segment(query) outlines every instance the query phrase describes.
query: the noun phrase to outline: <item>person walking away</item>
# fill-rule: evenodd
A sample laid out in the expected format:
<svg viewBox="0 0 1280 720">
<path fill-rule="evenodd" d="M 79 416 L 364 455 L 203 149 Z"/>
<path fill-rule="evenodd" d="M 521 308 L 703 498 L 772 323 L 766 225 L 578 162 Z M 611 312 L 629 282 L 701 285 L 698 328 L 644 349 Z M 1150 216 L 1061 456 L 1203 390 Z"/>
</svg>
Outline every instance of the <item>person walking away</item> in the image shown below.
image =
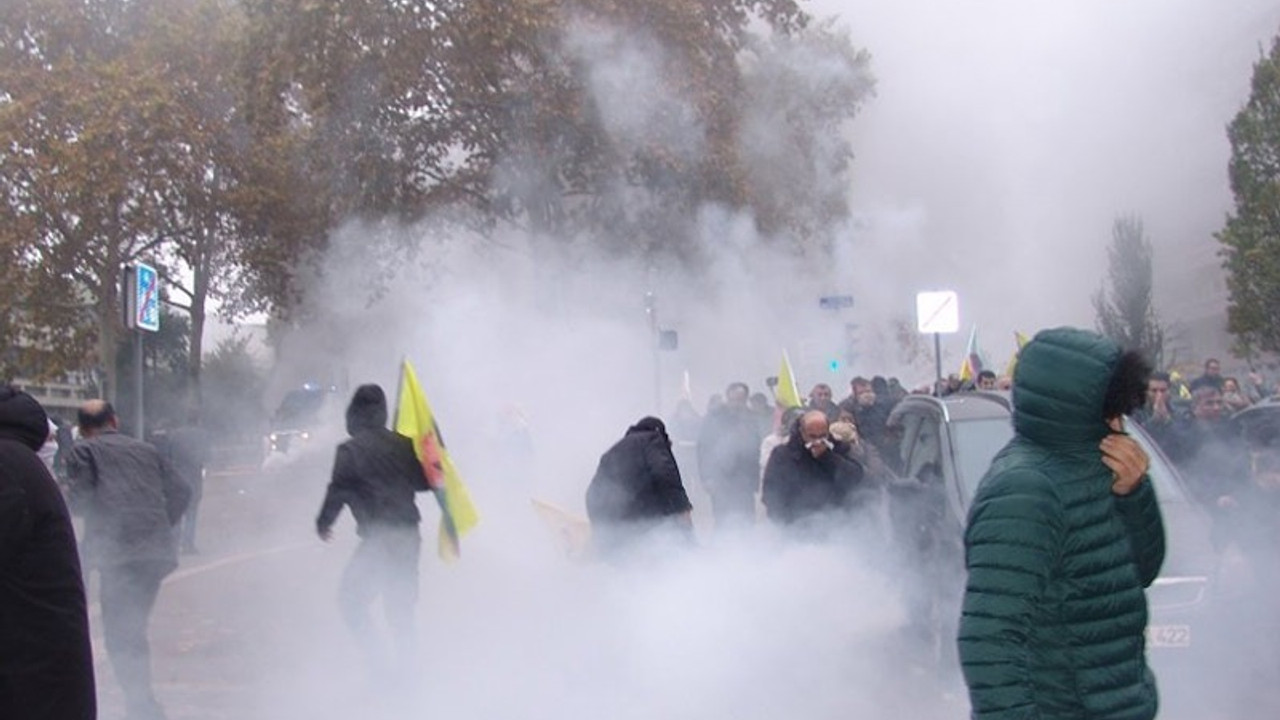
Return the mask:
<svg viewBox="0 0 1280 720">
<path fill-rule="evenodd" d="M 644 417 L 627 429 L 623 437 L 603 454 L 586 493 L 586 506 L 592 529 L 593 546 L 600 555 L 607 558 L 641 549 L 664 531 L 677 538 L 679 543 L 691 545 L 693 541 L 692 510 L 663 422 L 656 417 Z"/>
<path fill-rule="evenodd" d="M 332 539 L 334 524 L 343 508 L 349 507 L 355 520 L 359 544 L 344 571 L 338 593 L 342 618 L 364 648 L 369 676 L 380 681 L 412 669 L 416 662 L 416 633 L 413 620 L 418 596 L 420 545 L 420 513 L 414 495 L 429 489 L 422 465 L 414 451 L 412 440 L 387 428 L 388 412 L 384 390 L 376 384 L 358 386 L 346 411 L 346 428 L 350 438 L 338 446 L 329 483 L 316 523 L 317 534 L 326 542 Z M 398 664 L 392 667 L 374 630 L 370 612 L 372 603 L 379 598 L 397 650 Z"/>
<path fill-rule="evenodd" d="M 1110 340 L 1092 332 L 1063 328 L 1042 331 L 1021 350 L 1013 385 L 1014 438 L 996 456 L 972 500 L 964 540 L 968 574 L 958 635 L 958 649 L 975 719 L 1048 718 L 1103 720 L 1152 720 L 1159 704 L 1154 675 L 1146 664 L 1144 630 L 1149 616 L 1144 589 L 1156 579 L 1165 553 L 1163 522 L 1143 449 L 1123 431 L 1123 418 L 1143 404 L 1150 367 L 1138 353 L 1124 352 Z"/>
<path fill-rule="evenodd" d="M 7 385 L 0 387 L 0 718 L 30 718 L 44 720 L 93 720 L 96 716 L 95 681 L 84 584 L 73 527 L 59 487 L 35 451 L 47 442 L 48 422 L 45 411 L 31 395 Z"/>
<path fill-rule="evenodd" d="M 147 628 L 162 580 L 178 566 L 176 526 L 186 508 L 191 493 L 154 446 L 118 432 L 118 419 L 111 404 L 98 399 L 82 404 L 77 418 L 82 438 L 73 448 L 68 461 L 71 509 L 84 516 L 84 558 L 89 570 L 99 571 L 103 634 L 107 652 L 125 697 L 128 718 L 154 720 L 165 717 L 154 695 Z"/>
<path fill-rule="evenodd" d="M 201 426 L 198 411 L 189 410 L 185 424 L 168 432 L 167 445 L 169 461 L 180 479 L 188 485 L 192 492 L 191 500 L 182 518 L 180 535 L 181 549 L 184 554 L 194 554 L 198 552 L 195 542 L 199 507 L 203 494 L 203 488 L 210 444 L 208 436 Z"/>
</svg>

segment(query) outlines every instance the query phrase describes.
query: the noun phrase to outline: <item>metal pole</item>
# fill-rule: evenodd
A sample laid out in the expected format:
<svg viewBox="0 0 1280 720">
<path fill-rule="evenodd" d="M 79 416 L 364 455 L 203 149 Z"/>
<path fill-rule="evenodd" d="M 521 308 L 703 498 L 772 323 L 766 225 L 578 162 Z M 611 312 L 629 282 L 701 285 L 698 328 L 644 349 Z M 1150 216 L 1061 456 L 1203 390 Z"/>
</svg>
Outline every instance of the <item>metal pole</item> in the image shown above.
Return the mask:
<svg viewBox="0 0 1280 720">
<path fill-rule="evenodd" d="M 135 397 L 135 438 L 144 439 L 144 402 L 143 389 L 144 367 L 143 354 L 144 348 L 143 339 L 144 331 L 140 329 L 134 329 L 134 363 Z"/>
<path fill-rule="evenodd" d="M 934 391 L 934 395 L 941 395 L 942 368 L 940 345 L 940 333 L 935 332 L 934 335 L 936 376 Z"/>
<path fill-rule="evenodd" d="M 658 323 L 656 313 L 656 298 L 652 292 L 648 292 L 645 297 L 646 311 L 649 317 L 651 336 L 651 346 L 653 357 L 654 385 L 654 416 L 661 416 L 662 404 L 660 358 Z"/>
</svg>

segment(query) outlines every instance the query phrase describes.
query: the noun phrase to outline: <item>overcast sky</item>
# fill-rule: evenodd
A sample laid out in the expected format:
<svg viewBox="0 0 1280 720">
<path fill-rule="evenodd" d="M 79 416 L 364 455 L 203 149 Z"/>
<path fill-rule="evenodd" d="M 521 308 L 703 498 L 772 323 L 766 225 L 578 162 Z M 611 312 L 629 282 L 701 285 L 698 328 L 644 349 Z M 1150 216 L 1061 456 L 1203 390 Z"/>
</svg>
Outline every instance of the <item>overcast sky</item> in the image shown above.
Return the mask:
<svg viewBox="0 0 1280 720">
<path fill-rule="evenodd" d="M 1040 1 L 818 0 L 809 6 L 817 15 L 836 14 L 850 27 L 855 43 L 871 52 L 878 91 L 854 126 L 856 150 L 854 198 L 866 224 L 858 255 L 896 270 L 858 276 L 872 286 L 858 288 L 862 301 L 879 306 L 909 305 L 916 289 L 951 288 L 961 293 L 963 327 L 976 323 L 988 349 L 1001 356 L 1011 349 L 1013 328 L 1029 330 L 1060 323 L 1093 325 L 1090 294 L 1098 288 L 1113 219 L 1122 212 L 1141 215 L 1156 250 L 1157 301 L 1166 320 L 1191 320 L 1212 314 L 1224 322 L 1222 285 L 1212 237 L 1232 204 L 1225 171 L 1230 151 L 1224 128 L 1246 99 L 1252 66 L 1280 27 L 1280 3 L 1264 0 L 1102 0 Z"/>
</svg>

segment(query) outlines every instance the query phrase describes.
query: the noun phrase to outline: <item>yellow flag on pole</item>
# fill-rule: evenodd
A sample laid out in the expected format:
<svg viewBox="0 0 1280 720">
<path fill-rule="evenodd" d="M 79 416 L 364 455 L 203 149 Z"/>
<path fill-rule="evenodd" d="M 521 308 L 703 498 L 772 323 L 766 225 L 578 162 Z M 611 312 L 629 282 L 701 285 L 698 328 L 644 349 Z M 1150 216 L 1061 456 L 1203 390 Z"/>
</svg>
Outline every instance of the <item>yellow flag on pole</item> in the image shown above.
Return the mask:
<svg viewBox="0 0 1280 720">
<path fill-rule="evenodd" d="M 395 419 L 395 431 L 413 440 L 415 453 L 422 464 L 425 484 L 434 491 L 442 513 L 438 538 L 438 552 L 440 557 L 448 563 L 460 558 L 460 538 L 478 524 L 478 514 L 445 445 L 437 422 L 411 365 L 406 358 L 402 364 Z"/>
<path fill-rule="evenodd" d="M 775 398 L 778 404 L 785 408 L 794 408 L 803 406 L 793 370 L 787 354 L 784 349 L 778 377 L 778 383 L 775 393 Z"/>
<path fill-rule="evenodd" d="M 1014 331 L 1015 339 L 1015 350 L 1006 365 L 1004 371 L 1004 376 L 1011 378 L 1013 376 L 1021 349 L 1029 342 L 1028 336 L 1018 331 Z"/>
</svg>

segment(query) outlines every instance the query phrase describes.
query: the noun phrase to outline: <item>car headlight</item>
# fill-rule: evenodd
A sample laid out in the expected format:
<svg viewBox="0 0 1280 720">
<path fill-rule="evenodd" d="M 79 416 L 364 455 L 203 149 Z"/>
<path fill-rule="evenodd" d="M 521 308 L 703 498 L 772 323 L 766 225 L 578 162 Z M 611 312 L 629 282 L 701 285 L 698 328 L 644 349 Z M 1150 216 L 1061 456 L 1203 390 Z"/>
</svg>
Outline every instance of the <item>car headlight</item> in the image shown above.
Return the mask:
<svg viewBox="0 0 1280 720">
<path fill-rule="evenodd" d="M 311 434 L 307 431 L 301 431 L 299 434 L 300 439 L 305 440 L 309 440 Z"/>
</svg>

